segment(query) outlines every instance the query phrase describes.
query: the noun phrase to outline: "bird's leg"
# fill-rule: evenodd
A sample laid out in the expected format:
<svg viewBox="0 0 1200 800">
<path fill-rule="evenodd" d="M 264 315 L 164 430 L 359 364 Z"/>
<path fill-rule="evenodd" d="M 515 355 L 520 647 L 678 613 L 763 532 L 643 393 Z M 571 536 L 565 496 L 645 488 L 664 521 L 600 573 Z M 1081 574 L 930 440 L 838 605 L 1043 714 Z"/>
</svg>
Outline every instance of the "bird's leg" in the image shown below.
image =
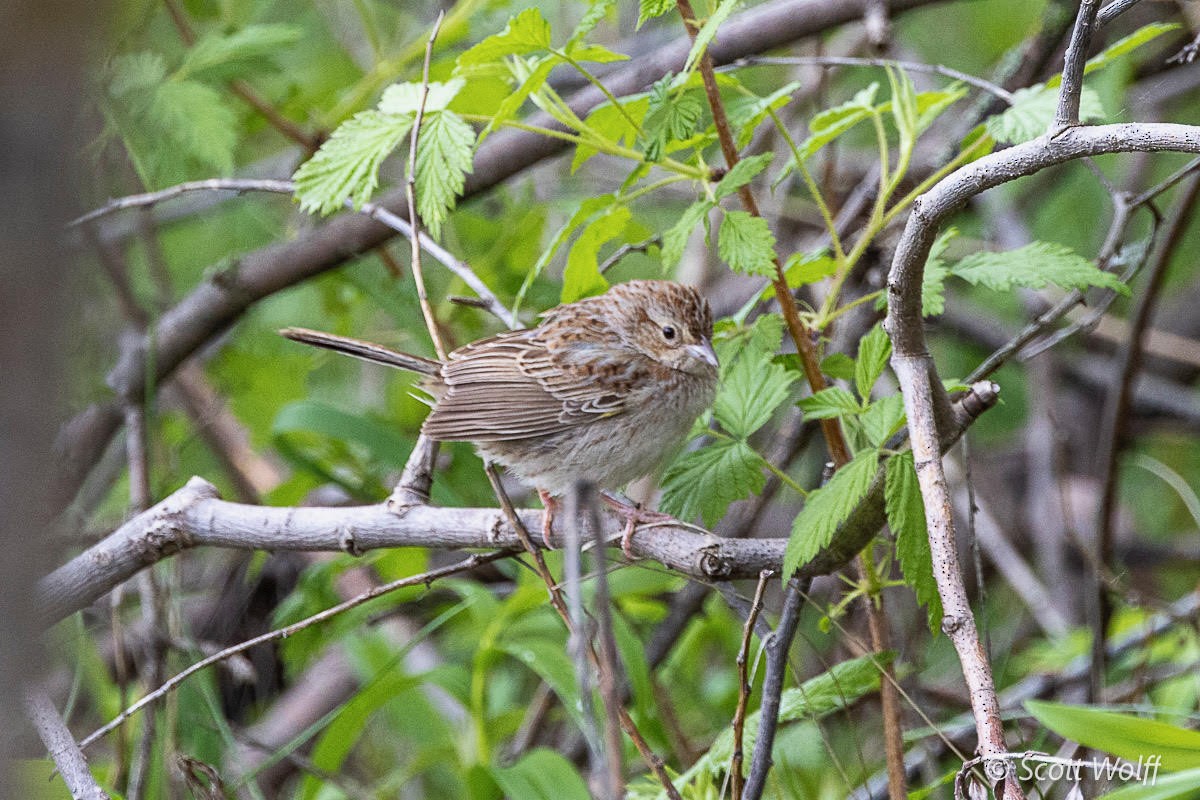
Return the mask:
<svg viewBox="0 0 1200 800">
<path fill-rule="evenodd" d="M 547 549 L 555 549 L 551 541 L 553 521 L 558 510 L 558 501 L 550 494 L 547 491 L 538 489 L 538 493 L 544 508 L 542 527 L 542 535 L 543 541 Z"/>
<path fill-rule="evenodd" d="M 634 503 L 606 491 L 601 493 L 601 498 L 625 523 L 621 538 L 621 549 L 628 560 L 633 560 L 634 556 L 631 549 L 632 538 L 638 525 L 674 521 L 674 517 L 665 513 L 642 508 L 640 504 Z"/>
</svg>

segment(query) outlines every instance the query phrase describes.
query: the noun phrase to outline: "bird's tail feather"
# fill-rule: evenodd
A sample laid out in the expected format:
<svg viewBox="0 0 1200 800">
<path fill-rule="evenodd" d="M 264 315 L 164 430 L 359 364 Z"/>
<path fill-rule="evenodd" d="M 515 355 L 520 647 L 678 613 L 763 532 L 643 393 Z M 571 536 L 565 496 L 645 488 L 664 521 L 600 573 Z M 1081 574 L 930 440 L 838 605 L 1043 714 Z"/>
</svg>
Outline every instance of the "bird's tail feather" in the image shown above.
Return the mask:
<svg viewBox="0 0 1200 800">
<path fill-rule="evenodd" d="M 376 344 L 323 332 L 300 328 L 289 327 L 278 331 L 281 335 L 289 339 L 309 345 L 331 350 L 370 362 L 389 366 L 430 376 L 437 376 L 440 372 L 441 364 L 437 361 L 396 351 Z"/>
</svg>

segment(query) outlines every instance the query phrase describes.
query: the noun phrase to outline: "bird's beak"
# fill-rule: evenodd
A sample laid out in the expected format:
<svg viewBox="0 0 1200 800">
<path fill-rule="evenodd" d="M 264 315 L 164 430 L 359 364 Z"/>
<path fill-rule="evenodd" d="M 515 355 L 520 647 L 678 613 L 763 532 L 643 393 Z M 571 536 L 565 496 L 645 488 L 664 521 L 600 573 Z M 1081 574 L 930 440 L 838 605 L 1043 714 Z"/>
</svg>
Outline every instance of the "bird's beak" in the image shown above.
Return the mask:
<svg viewBox="0 0 1200 800">
<path fill-rule="evenodd" d="M 712 345 L 708 338 L 703 338 L 700 344 L 688 345 L 687 349 L 693 357 L 715 368 L 718 367 L 718 360 Z"/>
</svg>

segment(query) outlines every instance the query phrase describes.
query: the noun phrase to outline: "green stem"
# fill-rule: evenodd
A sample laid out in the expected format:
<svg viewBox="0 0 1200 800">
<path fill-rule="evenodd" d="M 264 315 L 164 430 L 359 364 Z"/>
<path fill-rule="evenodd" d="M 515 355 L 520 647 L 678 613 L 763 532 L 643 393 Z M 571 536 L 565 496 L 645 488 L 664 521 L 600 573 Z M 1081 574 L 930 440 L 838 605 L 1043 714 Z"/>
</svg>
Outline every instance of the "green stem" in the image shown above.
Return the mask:
<svg viewBox="0 0 1200 800">
<path fill-rule="evenodd" d="M 584 78 L 601 92 L 640 136 L 642 132 L 641 127 L 629 114 L 625 108 L 604 84 L 591 73 L 580 63 L 564 52 L 557 50 L 549 51 L 558 56 L 577 70 Z"/>
<path fill-rule="evenodd" d="M 845 261 L 846 257 L 832 214 L 804 160 L 794 140 L 773 109 L 767 109 L 770 117 L 791 151 L 806 187 L 812 196 L 818 208 L 830 238 L 835 258 L 839 266 Z"/>
</svg>

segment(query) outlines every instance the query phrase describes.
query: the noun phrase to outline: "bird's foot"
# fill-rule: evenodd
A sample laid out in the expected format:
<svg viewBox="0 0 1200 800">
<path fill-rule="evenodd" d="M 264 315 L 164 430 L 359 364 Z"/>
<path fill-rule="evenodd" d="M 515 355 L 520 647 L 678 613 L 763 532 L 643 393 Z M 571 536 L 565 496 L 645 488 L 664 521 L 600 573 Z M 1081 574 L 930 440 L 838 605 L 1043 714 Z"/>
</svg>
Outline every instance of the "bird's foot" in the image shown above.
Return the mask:
<svg viewBox="0 0 1200 800">
<path fill-rule="evenodd" d="M 678 521 L 671 515 L 661 512 L 645 509 L 639 504 L 630 502 L 607 492 L 601 492 L 601 498 L 625 523 L 621 538 L 621 548 L 628 561 L 635 560 L 631 548 L 633 535 L 639 525 Z"/>
<path fill-rule="evenodd" d="M 540 498 L 544 508 L 542 524 L 542 538 L 546 549 L 550 550 L 554 549 L 551 539 L 553 531 L 552 528 L 554 519 L 559 507 L 559 504 L 555 497 L 543 490 L 538 490 Z"/>
</svg>

